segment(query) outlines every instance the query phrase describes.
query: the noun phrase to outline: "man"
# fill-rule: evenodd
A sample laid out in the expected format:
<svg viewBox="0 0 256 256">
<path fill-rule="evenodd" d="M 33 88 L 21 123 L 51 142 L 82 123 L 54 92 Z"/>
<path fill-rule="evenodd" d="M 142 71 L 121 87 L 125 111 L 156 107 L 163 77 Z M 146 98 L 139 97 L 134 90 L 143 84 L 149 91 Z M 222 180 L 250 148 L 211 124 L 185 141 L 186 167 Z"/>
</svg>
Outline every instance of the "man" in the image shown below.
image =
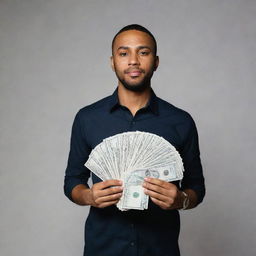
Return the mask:
<svg viewBox="0 0 256 256">
<path fill-rule="evenodd" d="M 64 190 L 67 197 L 77 204 L 82 205 L 90 205 L 90 212 L 85 225 L 85 246 L 84 255 L 89 256 L 165 256 L 169 255 L 175 256 L 179 255 L 178 239 L 180 227 L 179 209 L 190 209 L 201 203 L 205 194 L 204 178 L 202 172 L 196 127 L 192 118 L 187 112 L 177 108 L 157 97 L 151 88 L 151 77 L 157 69 L 159 62 L 157 54 L 157 45 L 154 36 L 145 28 L 139 25 L 134 24 L 125 27 L 118 32 L 112 41 L 112 50 L 111 65 L 118 79 L 118 87 L 112 95 L 80 110 L 76 115 L 72 129 L 71 146 L 65 180 Z M 137 130 L 154 133 L 168 140 L 179 152 L 183 160 L 185 170 L 182 182 L 168 182 L 154 178 L 147 178 L 143 185 L 146 194 L 150 196 L 149 209 L 144 211 L 130 210 L 125 212 L 119 211 L 115 205 L 121 197 L 123 188 L 121 180 L 112 180 L 102 181 L 92 173 L 93 184 L 91 188 L 86 184 L 91 173 L 84 165 L 92 149 L 106 138 L 122 132 Z"/>
</svg>

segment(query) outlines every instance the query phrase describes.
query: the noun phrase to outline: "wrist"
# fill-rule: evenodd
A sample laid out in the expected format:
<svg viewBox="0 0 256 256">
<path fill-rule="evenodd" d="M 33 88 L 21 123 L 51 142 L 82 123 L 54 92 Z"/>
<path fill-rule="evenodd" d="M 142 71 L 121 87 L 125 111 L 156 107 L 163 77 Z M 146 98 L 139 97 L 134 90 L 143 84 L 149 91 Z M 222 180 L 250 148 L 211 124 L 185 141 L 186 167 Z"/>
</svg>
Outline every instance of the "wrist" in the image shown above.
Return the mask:
<svg viewBox="0 0 256 256">
<path fill-rule="evenodd" d="M 91 189 L 84 185 L 84 184 L 80 184 L 73 188 L 72 193 L 71 195 L 72 199 L 76 204 L 81 205 L 91 205 L 92 201 Z"/>
<path fill-rule="evenodd" d="M 188 209 L 189 205 L 189 198 L 188 194 L 184 191 L 180 190 L 178 190 L 177 196 L 174 203 L 172 207 L 172 209 L 183 210 Z"/>
<path fill-rule="evenodd" d="M 93 206 L 94 204 L 93 193 L 91 188 L 87 188 L 87 189 L 83 191 L 84 195 L 84 197 L 83 195 L 84 199 L 85 205 L 88 205 Z"/>
<path fill-rule="evenodd" d="M 179 210 L 183 208 L 184 195 L 183 194 L 181 190 L 177 190 L 177 194 L 174 202 L 170 209 L 175 209 Z"/>
<path fill-rule="evenodd" d="M 180 210 L 184 210 L 188 209 L 190 203 L 189 199 L 189 195 L 184 191 L 179 191 L 181 192 L 182 200 L 182 204 Z"/>
</svg>

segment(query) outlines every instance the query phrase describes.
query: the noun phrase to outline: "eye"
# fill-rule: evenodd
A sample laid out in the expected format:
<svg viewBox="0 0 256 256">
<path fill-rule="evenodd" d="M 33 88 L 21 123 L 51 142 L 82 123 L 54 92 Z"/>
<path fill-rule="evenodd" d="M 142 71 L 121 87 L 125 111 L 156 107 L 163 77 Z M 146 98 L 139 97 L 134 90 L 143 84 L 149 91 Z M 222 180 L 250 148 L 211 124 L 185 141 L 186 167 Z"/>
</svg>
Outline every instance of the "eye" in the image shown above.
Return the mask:
<svg viewBox="0 0 256 256">
<path fill-rule="evenodd" d="M 142 51 L 141 50 L 140 55 L 144 56 L 149 55 L 150 52 L 148 51 Z"/>
<path fill-rule="evenodd" d="M 119 55 L 120 56 L 122 57 L 127 56 L 127 53 L 125 52 L 120 52 Z"/>
</svg>

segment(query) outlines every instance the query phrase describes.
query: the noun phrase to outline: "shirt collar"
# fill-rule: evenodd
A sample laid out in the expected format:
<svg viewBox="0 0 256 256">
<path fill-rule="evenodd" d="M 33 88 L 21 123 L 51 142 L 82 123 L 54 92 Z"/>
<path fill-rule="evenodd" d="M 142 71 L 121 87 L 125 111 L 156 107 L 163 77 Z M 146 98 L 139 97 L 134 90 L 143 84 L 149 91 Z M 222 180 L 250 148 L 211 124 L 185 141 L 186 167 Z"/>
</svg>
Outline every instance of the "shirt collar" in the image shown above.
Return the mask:
<svg viewBox="0 0 256 256">
<path fill-rule="evenodd" d="M 151 89 L 151 95 L 149 100 L 145 107 L 146 108 L 150 109 L 154 114 L 158 115 L 158 102 L 157 97 L 152 88 Z M 109 106 L 109 111 L 112 112 L 116 109 L 121 106 L 119 102 L 118 95 L 118 86 L 110 97 Z"/>
</svg>

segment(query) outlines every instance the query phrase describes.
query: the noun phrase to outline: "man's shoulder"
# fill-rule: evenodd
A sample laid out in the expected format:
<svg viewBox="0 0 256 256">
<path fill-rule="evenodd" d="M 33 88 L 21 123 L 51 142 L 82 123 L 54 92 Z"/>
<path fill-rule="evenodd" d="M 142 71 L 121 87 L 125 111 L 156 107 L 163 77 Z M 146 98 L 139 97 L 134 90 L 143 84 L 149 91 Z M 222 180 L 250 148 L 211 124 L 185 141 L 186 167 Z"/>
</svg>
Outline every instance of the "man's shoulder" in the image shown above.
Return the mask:
<svg viewBox="0 0 256 256">
<path fill-rule="evenodd" d="M 78 111 L 79 114 L 85 116 L 83 115 L 87 115 L 96 114 L 97 112 L 102 113 L 102 111 L 107 111 L 109 109 L 110 105 L 111 94 L 97 101 L 86 106 L 85 106 Z"/>
<path fill-rule="evenodd" d="M 185 121 L 185 120 L 191 122 L 189 121 L 193 121 L 193 120 L 190 114 L 185 110 L 178 107 L 167 101 L 163 99 L 158 97 L 158 101 L 160 114 L 166 116 L 170 116 L 181 119 Z"/>
</svg>

